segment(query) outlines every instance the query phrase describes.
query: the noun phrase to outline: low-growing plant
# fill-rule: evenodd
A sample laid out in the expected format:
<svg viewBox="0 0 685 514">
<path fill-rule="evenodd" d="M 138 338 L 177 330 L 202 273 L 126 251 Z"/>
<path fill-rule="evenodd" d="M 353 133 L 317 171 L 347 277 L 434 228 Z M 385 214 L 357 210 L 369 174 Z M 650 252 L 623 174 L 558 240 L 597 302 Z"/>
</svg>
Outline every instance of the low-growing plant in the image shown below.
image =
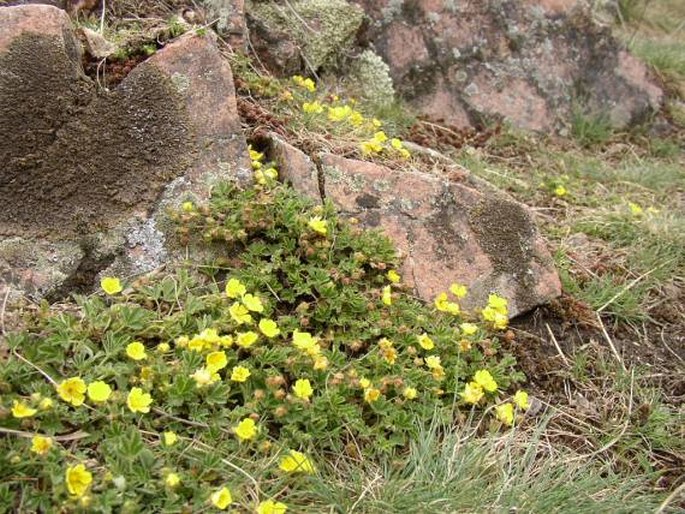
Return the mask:
<svg viewBox="0 0 685 514">
<path fill-rule="evenodd" d="M 232 504 L 257 512 L 284 512 L 288 491 L 306 487 L 305 477 L 324 465 L 312 455 L 345 454 L 358 457 L 391 456 L 403 451 L 426 423 L 436 418 L 451 425 L 471 411 L 494 429 L 510 426 L 528 405 L 527 394 L 514 388 L 523 378 L 511 357 L 501 352 L 496 330 L 507 328 L 506 300 L 494 294 L 479 316 L 468 317 L 458 305 L 467 290 L 456 283 L 429 308 L 414 298 L 399 278 L 396 253 L 387 238 L 336 217 L 332 205 L 314 205 L 268 175 L 255 187 L 243 191 L 230 184 L 217 185 L 209 205 L 186 203 L 174 214 L 180 240 L 213 256 L 206 263 L 191 263 L 174 274 L 125 282 L 111 276 L 101 280 L 104 293 L 76 297 L 76 305 L 67 310 L 44 307 L 31 318 L 25 331 L 8 335 L 9 359 L 0 372 L 0 484 L 0 510 L 52 511 L 85 509 L 97 512 L 192 511 L 208 506 L 222 509 Z M 262 155 L 253 151 L 253 159 L 261 163 Z"/>
</svg>

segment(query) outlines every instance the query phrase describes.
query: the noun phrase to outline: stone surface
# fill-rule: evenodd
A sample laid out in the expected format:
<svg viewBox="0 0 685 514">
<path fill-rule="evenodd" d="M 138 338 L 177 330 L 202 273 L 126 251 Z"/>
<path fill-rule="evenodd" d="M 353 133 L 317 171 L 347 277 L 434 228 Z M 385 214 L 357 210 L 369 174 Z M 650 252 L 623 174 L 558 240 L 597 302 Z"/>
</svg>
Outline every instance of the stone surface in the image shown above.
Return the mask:
<svg viewBox="0 0 685 514">
<path fill-rule="evenodd" d="M 625 51 L 606 29 L 593 22 L 584 2 L 579 0 L 486 0 L 475 2 L 431 0 L 400 1 L 394 0 L 353 0 L 372 18 L 364 37 L 388 63 L 397 91 L 422 113 L 458 126 L 468 126 L 495 119 L 505 119 L 520 127 L 539 131 L 562 130 L 570 124 L 573 108 L 580 108 L 589 116 L 604 116 L 618 129 L 647 118 L 659 108 L 664 93 L 650 78 L 644 65 Z"/>
<path fill-rule="evenodd" d="M 246 45 L 247 29 L 245 19 L 245 0 L 206 0 L 205 3 L 207 7 L 208 20 L 216 20 L 216 27 L 217 33 L 229 43 L 233 49 L 245 51 Z"/>
<path fill-rule="evenodd" d="M 280 2 L 263 2 L 256 0 L 248 0 L 246 4 L 247 22 L 250 33 L 250 42 L 263 63 L 274 73 L 289 75 L 300 72 L 305 68 L 311 71 L 334 67 L 339 64 L 344 53 L 354 45 L 356 34 L 363 21 L 363 11 L 345 0 L 293 0 L 284 4 Z"/>
<path fill-rule="evenodd" d="M 321 180 L 316 175 L 316 167 L 298 150 L 281 142 L 271 144 L 278 149 L 269 157 L 277 159 L 282 178 L 314 200 L 321 200 L 317 186 L 322 182 L 325 198 L 331 200 L 344 215 L 356 217 L 367 228 L 379 228 L 393 240 L 404 257 L 402 271 L 405 281 L 414 288 L 418 296 L 429 302 L 455 282 L 467 284 L 471 294 L 461 303 L 465 308 L 473 309 L 485 306 L 489 292 L 497 292 L 510 299 L 510 316 L 519 315 L 560 295 L 561 285 L 551 258 L 527 208 L 489 185 L 461 170 L 455 170 L 454 180 L 422 172 L 400 172 L 369 162 L 353 160 L 329 154 L 320 155 Z"/>
<path fill-rule="evenodd" d="M 2 284 L 19 287 L 38 296 L 53 296 L 72 286 L 91 285 L 96 274 L 110 264 L 122 274 L 144 272 L 165 262 L 173 254 L 163 232 L 165 208 L 188 199 L 205 199 L 218 178 L 231 178 L 245 184 L 251 180 L 248 154 L 238 116 L 231 72 L 210 36 L 183 36 L 137 67 L 112 91 L 100 90 L 81 70 L 81 49 L 66 12 L 43 4 L 0 8 L 0 157 L 4 165 L 0 172 L 0 200 L 5 214 L 0 219 L 0 267 L 3 271 Z M 24 251 L 15 251 L 19 241 Z"/>
<path fill-rule="evenodd" d="M 319 185 L 318 172 L 315 164 L 309 156 L 297 148 L 289 144 L 277 135 L 272 133 L 269 137 L 267 154 L 269 159 L 278 163 L 279 178 L 283 182 L 290 184 L 293 188 L 309 198 L 317 202 L 321 202 L 322 194 Z"/>
</svg>

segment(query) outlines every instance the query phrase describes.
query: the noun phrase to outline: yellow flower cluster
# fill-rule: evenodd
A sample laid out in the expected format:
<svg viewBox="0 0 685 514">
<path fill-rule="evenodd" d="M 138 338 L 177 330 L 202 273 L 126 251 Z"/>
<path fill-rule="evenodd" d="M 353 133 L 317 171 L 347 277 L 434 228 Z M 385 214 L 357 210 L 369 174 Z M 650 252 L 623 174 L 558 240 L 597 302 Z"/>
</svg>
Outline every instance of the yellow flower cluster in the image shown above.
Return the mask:
<svg viewBox="0 0 685 514">
<path fill-rule="evenodd" d="M 60 382 L 56 388 L 57 392 L 61 399 L 75 407 L 81 406 L 84 402 L 87 395 L 90 400 L 96 403 L 104 403 L 109 399 L 112 393 L 112 388 L 106 383 L 102 381 L 95 381 L 89 384 L 79 377 L 71 377 Z"/>
<path fill-rule="evenodd" d="M 272 183 L 278 179 L 278 171 L 273 163 L 264 163 L 264 153 L 256 151 L 250 145 L 248 149 L 252 166 L 257 184 L 262 185 L 266 185 Z"/>
<path fill-rule="evenodd" d="M 381 131 L 376 131 L 371 139 L 364 141 L 360 144 L 361 153 L 365 156 L 371 156 L 384 153 L 391 155 L 396 154 L 404 159 L 408 159 L 411 155 L 400 139 L 396 138 L 389 139 L 385 132 Z"/>
<path fill-rule="evenodd" d="M 442 292 L 435 298 L 434 303 L 437 310 L 455 315 L 459 315 L 461 311 L 460 307 L 458 303 L 449 301 L 448 296 L 446 292 Z M 466 286 L 457 283 L 453 283 L 448 290 L 458 299 L 463 299 L 467 294 L 467 290 Z"/>
<path fill-rule="evenodd" d="M 493 393 L 497 391 L 498 385 L 488 370 L 481 369 L 474 374 L 472 381 L 467 384 L 464 391 L 460 395 L 465 402 L 471 404 L 477 404 L 483 397 L 486 392 Z"/>
<path fill-rule="evenodd" d="M 293 82 L 300 87 L 310 92 L 316 92 L 316 86 L 314 82 L 309 78 L 305 78 L 299 75 L 296 75 L 292 77 Z"/>
<path fill-rule="evenodd" d="M 325 356 L 321 355 L 321 348 L 316 337 L 307 332 L 301 332 L 297 329 L 292 333 L 293 346 L 313 359 L 314 369 L 321 370 L 328 368 L 328 360 Z"/>
<path fill-rule="evenodd" d="M 494 293 L 489 295 L 488 304 L 482 311 L 482 316 L 484 320 L 491 322 L 494 328 L 502 330 L 508 326 L 508 301 L 504 298 Z"/>
</svg>

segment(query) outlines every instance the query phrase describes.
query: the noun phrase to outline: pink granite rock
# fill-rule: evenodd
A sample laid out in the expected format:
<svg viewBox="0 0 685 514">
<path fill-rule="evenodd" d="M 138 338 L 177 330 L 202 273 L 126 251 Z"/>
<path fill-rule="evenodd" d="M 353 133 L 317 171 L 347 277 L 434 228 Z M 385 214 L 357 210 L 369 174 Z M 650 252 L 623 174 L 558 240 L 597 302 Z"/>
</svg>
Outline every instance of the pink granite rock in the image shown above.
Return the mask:
<svg viewBox="0 0 685 514">
<path fill-rule="evenodd" d="M 392 239 L 403 257 L 402 273 L 406 282 L 415 289 L 418 296 L 429 302 L 455 282 L 467 285 L 471 293 L 462 303 L 465 308 L 474 309 L 486 304 L 489 293 L 497 292 L 510 299 L 510 316 L 515 316 L 548 302 L 561 294 L 561 285 L 551 258 L 528 209 L 480 180 L 460 174 L 462 181 L 454 181 L 429 173 L 395 171 L 378 164 L 325 154 L 320 156 L 321 176 L 318 181 L 315 175 L 316 168 L 309 162 L 299 159 L 295 165 L 279 160 L 281 173 L 301 192 L 317 200 L 316 182 L 323 183 L 325 197 L 333 202 L 344 215 L 356 217 L 366 228 L 379 228 Z M 301 152 L 291 147 L 285 153 L 281 146 L 280 154 L 289 157 Z"/>
<path fill-rule="evenodd" d="M 146 272 L 174 258 L 174 245 L 163 231 L 166 209 L 187 200 L 204 201 L 217 181 L 231 179 L 246 185 L 253 179 L 238 111 L 230 67 L 220 54 L 213 37 L 188 34 L 174 41 L 132 70 L 120 84 L 110 90 L 101 88 L 82 71 L 80 45 L 66 12 L 48 5 L 24 5 L 0 8 L 0 161 L 0 201 L 4 211 L 0 221 L 0 283 L 40 296 L 56 297 L 76 288 L 91 286 L 96 273 L 104 269 L 122 275 Z"/>
<path fill-rule="evenodd" d="M 503 119 L 523 128 L 540 131 L 561 130 L 570 126 L 574 109 L 580 107 L 589 116 L 604 116 L 616 128 L 621 129 L 647 118 L 659 109 L 663 98 L 663 91 L 642 63 L 627 53 L 609 31 L 594 22 L 584 0 L 486 0 L 475 2 L 447 2 L 440 0 L 417 0 L 410 2 L 396 2 L 388 0 L 350 0 L 361 7 L 372 20 L 365 35 L 388 64 L 396 87 L 400 94 L 422 113 L 457 126 L 477 126 L 484 121 Z"/>
</svg>

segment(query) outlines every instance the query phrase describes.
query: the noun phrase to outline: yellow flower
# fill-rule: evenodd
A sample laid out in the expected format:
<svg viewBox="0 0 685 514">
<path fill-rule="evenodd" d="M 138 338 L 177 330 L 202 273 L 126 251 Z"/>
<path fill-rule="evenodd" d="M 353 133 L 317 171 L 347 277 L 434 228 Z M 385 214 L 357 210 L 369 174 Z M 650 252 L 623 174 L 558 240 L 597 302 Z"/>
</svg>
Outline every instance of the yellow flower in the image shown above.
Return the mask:
<svg viewBox="0 0 685 514">
<path fill-rule="evenodd" d="M 454 283 L 452 284 L 451 284 L 449 289 L 452 294 L 456 297 L 460 299 L 465 297 L 468 293 L 467 287 L 464 285 L 458 283 Z"/>
<path fill-rule="evenodd" d="M 259 152 L 255 150 L 250 146 L 248 146 L 249 153 L 251 161 L 260 161 L 264 158 L 264 154 Z"/>
<path fill-rule="evenodd" d="M 488 392 L 495 392 L 498 386 L 496 382 L 488 370 L 480 370 L 475 373 L 473 380 L 476 383 L 484 390 Z"/>
<path fill-rule="evenodd" d="M 13 405 L 11 410 L 14 417 L 17 418 L 24 418 L 33 416 L 37 413 L 37 409 L 31 408 L 22 401 L 14 400 Z"/>
<path fill-rule="evenodd" d="M 41 456 L 47 454 L 53 445 L 53 439 L 49 437 L 45 437 L 40 435 L 37 435 L 32 438 L 32 442 L 31 451 Z"/>
<path fill-rule="evenodd" d="M 254 295 L 248 293 L 243 296 L 242 299 L 243 304 L 248 310 L 259 313 L 263 312 L 264 308 L 260 298 Z"/>
<path fill-rule="evenodd" d="M 216 351 L 209 353 L 206 357 L 206 366 L 207 370 L 211 373 L 215 373 L 220 370 L 227 366 L 228 360 L 225 351 Z"/>
<path fill-rule="evenodd" d="M 165 342 L 161 342 L 163 343 L 158 344 L 156 348 L 157 351 L 161 353 L 165 353 L 170 351 L 171 348 L 169 344 Z"/>
<path fill-rule="evenodd" d="M 441 368 L 441 358 L 438 356 L 429 356 L 425 358 L 425 362 L 426 366 L 430 369 L 436 369 Z"/>
<path fill-rule="evenodd" d="M 195 371 L 191 376 L 196 383 L 196 387 L 200 388 L 220 380 L 220 376 L 216 373 L 209 370 L 205 367 L 203 367 Z"/>
<path fill-rule="evenodd" d="M 303 102 L 302 107 L 303 112 L 310 114 L 318 114 L 322 113 L 324 109 L 322 105 L 317 101 L 312 102 Z"/>
<path fill-rule="evenodd" d="M 314 360 L 313 368 L 316 370 L 324 370 L 328 368 L 329 363 L 328 359 L 324 356 L 320 355 L 317 355 Z"/>
<path fill-rule="evenodd" d="M 193 202 L 189 201 L 185 201 L 187 202 L 183 202 L 181 206 L 182 210 L 187 213 L 192 212 L 194 208 L 194 206 Z"/>
<path fill-rule="evenodd" d="M 225 510 L 231 504 L 233 500 L 230 491 L 227 487 L 222 487 L 222 488 L 213 493 L 210 498 L 211 503 L 217 508 L 221 510 Z"/>
<path fill-rule="evenodd" d="M 424 350 L 432 350 L 435 346 L 433 340 L 425 333 L 417 337 L 418 343 Z"/>
<path fill-rule="evenodd" d="M 504 403 L 506 404 L 499 405 L 495 407 L 496 417 L 503 423 L 510 426 L 513 425 L 514 419 L 514 407 L 512 403 Z"/>
<path fill-rule="evenodd" d="M 310 78 L 306 78 L 306 79 L 298 75 L 293 76 L 293 81 L 299 86 L 311 92 L 315 92 L 316 88 L 315 84 Z"/>
<path fill-rule="evenodd" d="M 465 387 L 465 389 L 460 395 L 465 402 L 472 404 L 476 404 L 483 398 L 484 394 L 482 387 L 478 384 L 474 382 L 469 382 Z"/>
<path fill-rule="evenodd" d="M 387 141 L 388 139 L 387 135 L 382 131 L 378 131 L 373 135 L 373 140 L 379 143 L 383 143 Z"/>
<path fill-rule="evenodd" d="M 643 214 L 644 210 L 641 206 L 635 203 L 631 202 L 629 202 L 629 207 L 632 215 L 637 217 Z"/>
<path fill-rule="evenodd" d="M 42 410 L 47 410 L 53 407 L 53 400 L 49 398 L 45 398 L 40 401 L 39 405 L 39 409 Z"/>
<path fill-rule="evenodd" d="M 287 510 L 287 505 L 283 503 L 274 501 L 270 499 L 262 502 L 258 505 L 257 510 L 257 514 L 285 514 Z"/>
<path fill-rule="evenodd" d="M 313 393 L 313 389 L 309 380 L 307 379 L 298 379 L 295 383 L 292 389 L 296 397 L 302 399 L 307 400 L 311 397 Z"/>
<path fill-rule="evenodd" d="M 66 480 L 67 488 L 70 494 L 79 497 L 84 495 L 92 482 L 92 474 L 88 471 L 86 469 L 84 464 L 78 464 L 74 466 L 68 467 L 66 471 Z"/>
<path fill-rule="evenodd" d="M 506 298 L 500 296 L 494 293 L 491 293 L 488 298 L 488 305 L 494 309 L 499 312 L 506 313 L 507 311 L 508 302 Z"/>
<path fill-rule="evenodd" d="M 109 398 L 112 392 L 111 386 L 102 381 L 96 381 L 89 384 L 87 390 L 87 394 L 90 400 L 94 402 L 106 402 Z"/>
<path fill-rule="evenodd" d="M 390 282 L 394 284 L 398 283 L 401 281 L 401 277 L 397 272 L 396 270 L 392 269 L 387 272 L 387 277 Z"/>
<path fill-rule="evenodd" d="M 234 302 L 229 309 L 229 312 L 234 321 L 239 325 L 244 324 L 252 324 L 253 320 L 247 308 L 243 305 L 238 302 Z"/>
<path fill-rule="evenodd" d="M 257 428 L 256 424 L 254 420 L 250 418 L 244 418 L 234 429 L 235 433 L 241 441 L 252 440 L 257 434 Z"/>
<path fill-rule="evenodd" d="M 144 345 L 141 343 L 136 341 L 131 343 L 127 345 L 126 349 L 126 353 L 128 357 L 132 359 L 137 361 L 139 360 L 143 360 L 147 358 L 147 356 Z"/>
<path fill-rule="evenodd" d="M 178 437 L 176 433 L 172 431 L 167 431 L 163 433 L 163 441 L 165 446 L 173 446 L 178 441 Z"/>
<path fill-rule="evenodd" d="M 326 235 L 328 230 L 327 226 L 328 222 L 319 216 L 313 216 L 308 222 L 308 226 L 314 231 L 322 235 Z"/>
<path fill-rule="evenodd" d="M 392 304 L 392 294 L 391 287 L 390 285 L 383 287 L 382 294 L 382 300 L 383 304 L 388 305 L 388 306 Z"/>
<path fill-rule="evenodd" d="M 339 122 L 343 121 L 349 117 L 353 113 L 352 108 L 348 105 L 342 105 L 344 106 L 329 107 L 328 114 L 328 120 L 335 122 Z"/>
<path fill-rule="evenodd" d="M 269 180 L 277 180 L 279 175 L 277 170 L 273 167 L 270 167 L 265 169 L 261 172 L 264 178 L 262 185 L 266 182 L 267 178 Z"/>
<path fill-rule="evenodd" d="M 484 320 L 492 322 L 494 327 L 498 329 L 502 330 L 506 328 L 508 324 L 508 314 L 500 312 L 489 306 L 482 310 L 482 315 Z"/>
<path fill-rule="evenodd" d="M 373 140 L 368 141 L 363 141 L 360 145 L 361 150 L 363 155 L 370 155 L 382 152 L 383 148 L 381 144 Z"/>
<path fill-rule="evenodd" d="M 235 366 L 232 370 L 230 380 L 236 382 L 244 382 L 251 376 L 251 372 L 248 368 L 241 366 Z"/>
<path fill-rule="evenodd" d="M 381 393 L 379 389 L 373 388 L 369 388 L 364 391 L 364 400 L 368 403 L 372 403 L 378 400 L 380 396 Z"/>
<path fill-rule="evenodd" d="M 272 338 L 280 334 L 280 330 L 276 322 L 270 319 L 265 318 L 260 320 L 259 325 L 259 329 L 267 338 Z"/>
<path fill-rule="evenodd" d="M 239 280 L 235 278 L 230 278 L 226 284 L 225 288 L 225 292 L 228 297 L 234 299 L 242 297 L 246 292 L 246 286 Z"/>
<path fill-rule="evenodd" d="M 459 326 L 464 335 L 468 336 L 473 335 L 477 332 L 478 328 L 478 326 L 472 323 L 463 323 Z"/>
<path fill-rule="evenodd" d="M 515 394 L 513 400 L 515 404 L 519 409 L 524 410 L 528 409 L 530 405 L 529 400 L 528 393 L 522 390 L 518 390 Z"/>
<path fill-rule="evenodd" d="M 382 122 L 376 118 L 373 118 L 371 121 L 372 125 L 376 128 L 380 128 L 382 126 Z"/>
<path fill-rule="evenodd" d="M 114 295 L 122 291 L 123 288 L 119 279 L 115 277 L 102 277 L 100 284 L 102 289 L 109 295 Z"/>
<path fill-rule="evenodd" d="M 364 122 L 364 118 L 362 114 L 358 111 L 355 110 L 350 114 L 349 119 L 350 123 L 355 126 L 357 127 L 361 126 Z"/>
<path fill-rule="evenodd" d="M 180 477 L 177 473 L 171 472 L 166 475 L 165 479 L 165 483 L 168 487 L 173 488 L 179 485 L 181 481 Z"/>
<path fill-rule="evenodd" d="M 299 451 L 290 450 L 288 455 L 284 456 L 280 461 L 279 468 L 283 471 L 290 473 L 300 472 L 308 474 L 314 474 L 315 469 L 309 458 Z"/>
<path fill-rule="evenodd" d="M 372 383 L 369 379 L 365 378 L 361 378 L 359 381 L 359 384 L 361 388 L 366 389 L 371 387 Z"/>
<path fill-rule="evenodd" d="M 456 315 L 460 313 L 460 309 L 458 304 L 448 301 L 447 293 L 443 292 L 436 297 L 434 302 L 435 306 L 439 311 L 446 312 Z"/>
<path fill-rule="evenodd" d="M 136 413 L 136 412 L 147 413 L 150 411 L 150 405 L 153 401 L 151 395 L 143 392 L 142 388 L 134 387 L 129 393 L 127 399 L 127 405 L 131 412 Z"/>
<path fill-rule="evenodd" d="M 298 330 L 294 330 L 292 337 L 293 337 L 293 345 L 297 348 L 308 353 L 319 353 L 314 351 L 318 344 L 316 339 L 310 333 L 306 332 L 299 332 Z"/>
<path fill-rule="evenodd" d="M 236 344 L 243 348 L 248 348 L 254 344 L 258 339 L 258 334 L 252 331 L 242 333 L 238 333 L 236 339 Z"/>
<path fill-rule="evenodd" d="M 562 185 L 558 185 L 554 190 L 554 194 L 558 197 L 563 197 L 563 196 L 567 195 L 568 192 L 566 188 Z"/>
<path fill-rule="evenodd" d="M 188 349 L 192 351 L 198 352 L 202 352 L 208 345 L 206 340 L 199 336 L 194 336 L 187 344 Z"/>
<path fill-rule="evenodd" d="M 397 138 L 392 138 L 391 140 L 391 144 L 392 148 L 396 150 L 400 150 L 403 149 L 403 144 L 401 140 Z"/>
<path fill-rule="evenodd" d="M 225 348 L 229 348 L 232 346 L 233 342 L 233 337 L 230 335 L 224 335 L 219 338 L 219 344 L 220 346 Z"/>
<path fill-rule="evenodd" d="M 76 407 L 82 405 L 85 399 L 85 395 L 87 388 L 86 383 L 79 377 L 72 377 L 61 382 L 57 387 L 58 395 L 65 401 Z"/>
<path fill-rule="evenodd" d="M 416 388 L 412 387 L 406 387 L 403 391 L 402 393 L 404 397 L 408 400 L 412 400 L 416 398 L 418 394 Z"/>
</svg>

